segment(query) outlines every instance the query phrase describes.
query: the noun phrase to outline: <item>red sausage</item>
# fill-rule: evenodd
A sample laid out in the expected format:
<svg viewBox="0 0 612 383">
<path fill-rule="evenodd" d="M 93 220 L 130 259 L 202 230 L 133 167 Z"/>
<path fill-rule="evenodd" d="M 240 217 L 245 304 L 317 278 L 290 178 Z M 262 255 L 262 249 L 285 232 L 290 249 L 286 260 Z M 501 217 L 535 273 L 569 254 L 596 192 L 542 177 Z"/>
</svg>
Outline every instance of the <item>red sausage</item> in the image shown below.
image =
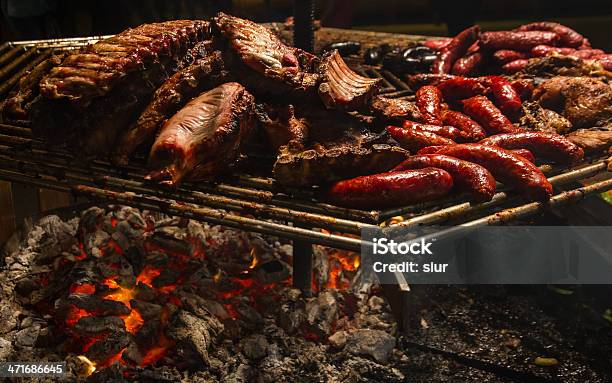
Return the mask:
<svg viewBox="0 0 612 383">
<path fill-rule="evenodd" d="M 519 133 L 502 134 L 489 137 L 479 143 L 486 145 L 492 145 L 508 149 L 527 149 L 533 153 L 537 157 L 561 163 L 569 164 L 577 162 L 583 159 L 584 153 L 581 148 L 564 137 L 558 134 L 542 132 L 523 132 Z"/>
<path fill-rule="evenodd" d="M 482 48 L 491 51 L 506 49 L 529 52 L 534 47 L 538 45 L 557 45 L 559 39 L 559 35 L 553 32 L 539 31 L 497 31 L 495 32 L 485 32 L 481 34 L 480 43 Z"/>
<path fill-rule="evenodd" d="M 535 200 L 547 200 L 552 196 L 553 190 L 552 186 L 541 171 L 532 163 L 521 156 L 518 156 L 510 151 L 498 147 L 479 144 L 458 144 L 456 145 L 439 147 L 428 150 L 433 152 L 459 158 L 468 161 L 476 163 L 488 169 L 497 180 L 524 193 L 529 198 Z"/>
<path fill-rule="evenodd" d="M 555 22 L 537 22 L 523 25 L 516 29 L 518 31 L 548 31 L 556 33 L 559 37 L 559 41 L 560 45 L 570 47 L 578 47 L 582 45 L 585 39 L 581 34 L 570 28 Z"/>
<path fill-rule="evenodd" d="M 485 96 L 476 96 L 463 101 L 463 112 L 480 124 L 485 130 L 489 134 L 511 133 L 521 131 L 521 129 L 513 125 L 507 117 Z"/>
<path fill-rule="evenodd" d="M 425 73 L 421 74 L 411 75 L 406 76 L 406 80 L 408 85 L 413 89 L 417 89 L 423 86 L 427 85 L 431 85 L 436 86 L 442 82 L 455 77 L 457 77 L 449 74 L 438 74 Z"/>
<path fill-rule="evenodd" d="M 495 192 L 496 186 L 496 182 L 493 176 L 486 168 L 474 163 L 443 155 L 432 154 L 411 156 L 393 169 L 394 171 L 432 167 L 442 169 L 446 171 L 452 176 L 454 184 L 457 190 L 468 193 L 474 200 L 479 202 L 491 200 Z"/>
<path fill-rule="evenodd" d="M 416 93 L 416 104 L 422 115 L 423 122 L 436 125 L 442 125 L 439 117 L 441 109 L 442 99 L 442 94 L 438 88 L 434 86 L 428 85 L 420 88 Z"/>
<path fill-rule="evenodd" d="M 519 95 L 509 81 L 500 76 L 488 76 L 483 78 L 483 82 L 489 87 L 495 103 L 502 112 L 511 119 L 514 119 L 518 117 L 522 109 L 522 103 Z"/>
<path fill-rule="evenodd" d="M 523 157 L 532 163 L 535 163 L 535 157 L 532 152 L 526 149 L 516 149 L 510 151 L 517 155 L 518 155 Z"/>
<path fill-rule="evenodd" d="M 577 51 L 573 48 L 565 47 L 554 47 L 546 45 L 539 45 L 532 48 L 531 53 L 533 56 L 538 57 L 546 56 L 554 53 L 562 55 L 571 55 Z"/>
<path fill-rule="evenodd" d="M 608 54 L 604 55 L 598 56 L 592 58 L 598 61 L 603 67 L 605 69 L 609 71 L 612 71 L 612 54 Z"/>
<path fill-rule="evenodd" d="M 479 26 L 473 26 L 466 29 L 458 34 L 451 40 L 449 44 L 442 48 L 436 61 L 434 61 L 431 72 L 436 74 L 445 73 L 450 73 L 454 63 L 461 57 L 465 55 L 468 50 L 478 39 L 480 32 Z"/>
<path fill-rule="evenodd" d="M 452 176 L 446 171 L 434 168 L 425 168 L 416 170 L 394 171 L 378 174 L 363 176 L 347 180 L 340 181 L 333 185 L 327 192 L 327 198 L 337 205 L 360 209 L 378 209 L 413 204 L 437 199 L 449 193 L 453 185 Z"/>
<path fill-rule="evenodd" d="M 572 53 L 572 56 L 583 59 L 590 59 L 596 56 L 602 55 L 606 53 L 603 50 L 599 49 L 582 49 L 584 50 L 579 50 Z"/>
<path fill-rule="evenodd" d="M 522 52 L 517 51 L 513 50 L 503 49 L 497 51 L 493 54 L 493 58 L 500 64 L 502 65 L 512 61 L 529 58 L 529 54 Z"/>
<path fill-rule="evenodd" d="M 453 126 L 463 131 L 470 141 L 478 141 L 486 137 L 486 133 L 484 129 L 476 122 L 467 116 L 462 113 L 454 111 L 446 110 L 442 112 L 442 120 L 444 124 L 448 125 Z"/>
<path fill-rule="evenodd" d="M 522 70 L 525 69 L 529 62 L 529 60 L 527 59 L 518 59 L 520 60 L 515 60 L 507 63 L 502 66 L 502 71 L 506 74 L 513 74 Z"/>
<path fill-rule="evenodd" d="M 465 76 L 472 75 L 478 72 L 482 66 L 484 59 L 484 55 L 480 52 L 473 52 L 466 55 L 457 60 L 454 64 L 452 68 L 452 74 L 461 76 Z"/>
<path fill-rule="evenodd" d="M 451 41 L 453 39 L 449 38 L 444 38 L 446 39 L 438 39 L 426 40 L 420 43 L 422 44 L 422 45 L 430 48 L 435 50 L 439 50 L 443 48 L 448 45 Z"/>
<path fill-rule="evenodd" d="M 429 146 L 442 145 L 451 145 L 455 144 L 455 141 L 437 134 L 427 131 L 411 129 L 406 129 L 394 126 L 387 126 L 386 130 L 388 131 L 392 138 L 396 140 L 401 147 L 412 152 L 415 152 L 422 148 Z"/>
<path fill-rule="evenodd" d="M 519 95 L 522 100 L 527 100 L 531 99 L 533 92 L 535 88 L 533 81 L 529 79 L 517 79 L 512 82 L 513 87 Z"/>
<path fill-rule="evenodd" d="M 454 77 L 454 78 L 441 82 L 438 87 L 444 97 L 445 100 L 450 101 L 459 100 L 469 98 L 477 95 L 481 95 L 485 93 L 486 89 L 478 79 L 466 77 Z"/>
<path fill-rule="evenodd" d="M 407 120 L 405 120 L 402 125 L 404 129 L 410 129 L 422 131 L 429 132 L 448 138 L 455 141 L 464 141 L 468 139 L 468 135 L 464 132 L 456 127 L 452 126 L 443 126 L 427 124 L 423 124 Z"/>
</svg>

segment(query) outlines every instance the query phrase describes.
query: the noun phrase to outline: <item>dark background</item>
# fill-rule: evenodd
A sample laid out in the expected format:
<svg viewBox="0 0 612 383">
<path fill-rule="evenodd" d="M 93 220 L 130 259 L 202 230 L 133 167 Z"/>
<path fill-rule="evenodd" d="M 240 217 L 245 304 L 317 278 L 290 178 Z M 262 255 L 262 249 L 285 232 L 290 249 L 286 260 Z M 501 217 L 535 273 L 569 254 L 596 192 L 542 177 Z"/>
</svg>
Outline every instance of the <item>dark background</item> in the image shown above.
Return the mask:
<svg viewBox="0 0 612 383">
<path fill-rule="evenodd" d="M 363 0 L 359 1 L 335 0 L 318 0 L 317 5 L 317 18 L 322 18 L 322 25 L 393 32 L 430 35 L 445 35 L 452 34 L 475 22 L 481 24 L 484 30 L 508 29 L 531 20 L 553 20 L 562 22 L 588 36 L 595 47 L 612 50 L 612 43 L 609 35 L 612 23 L 612 1 L 608 0 L 453 0 Z M 281 21 L 292 14 L 292 2 L 287 0 L 243 0 L 239 1 L 223 0 L 210 1 L 194 0 L 105 0 L 101 1 L 81 0 L 1 0 L 3 18 L 0 40 L 12 40 L 112 34 L 131 26 L 147 22 L 180 18 L 206 18 L 221 10 L 258 21 Z"/>
</svg>

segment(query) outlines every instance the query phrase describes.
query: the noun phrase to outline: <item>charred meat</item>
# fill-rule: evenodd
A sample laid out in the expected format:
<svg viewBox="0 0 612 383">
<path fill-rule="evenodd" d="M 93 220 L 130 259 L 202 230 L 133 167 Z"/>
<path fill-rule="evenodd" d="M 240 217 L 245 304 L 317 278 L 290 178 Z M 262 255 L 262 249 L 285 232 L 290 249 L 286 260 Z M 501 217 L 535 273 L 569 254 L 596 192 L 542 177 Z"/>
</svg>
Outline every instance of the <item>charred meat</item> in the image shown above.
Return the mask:
<svg viewBox="0 0 612 383">
<path fill-rule="evenodd" d="M 553 133 L 564 134 L 572 130 L 572 124 L 566 118 L 551 110 L 543 108 L 538 102 L 525 102 L 523 105 L 523 116 L 520 120 L 520 126 L 528 129 L 529 130 Z"/>
<path fill-rule="evenodd" d="M 121 164 L 127 163 L 128 158 L 136 148 L 144 142 L 151 141 L 163 122 L 195 96 L 206 90 L 213 88 L 230 79 L 230 73 L 225 70 L 220 51 L 215 51 L 206 57 L 198 59 L 192 64 L 172 76 L 155 92 L 151 101 L 135 122 L 124 132 L 120 135 L 114 157 L 115 162 Z"/>
<path fill-rule="evenodd" d="M 602 152 L 611 147 L 612 147 L 612 124 L 604 127 L 598 127 L 587 129 L 580 129 L 573 132 L 566 136 L 569 140 L 584 149 L 585 152 L 590 153 Z"/>
<path fill-rule="evenodd" d="M 255 115 L 259 125 L 264 131 L 271 149 L 276 153 L 282 146 L 290 144 L 294 148 L 304 148 L 308 138 L 309 129 L 307 121 L 303 118 L 296 117 L 295 113 L 295 109 L 293 105 L 258 105 L 255 109 Z"/>
<path fill-rule="evenodd" d="M 153 170 L 147 178 L 156 180 L 163 184 L 174 186 L 184 180 L 199 180 L 219 175 L 231 167 L 236 160 L 242 143 L 253 127 L 252 111 L 254 106 L 254 97 L 239 83 L 226 83 L 196 97 L 164 124 L 151 150 L 148 163 Z"/>
<path fill-rule="evenodd" d="M 370 107 L 375 116 L 384 122 L 389 123 L 401 123 L 406 120 L 420 121 L 422 117 L 418 107 L 412 102 L 402 99 L 393 98 L 388 98 L 381 96 L 377 96 L 372 99 Z"/>
</svg>

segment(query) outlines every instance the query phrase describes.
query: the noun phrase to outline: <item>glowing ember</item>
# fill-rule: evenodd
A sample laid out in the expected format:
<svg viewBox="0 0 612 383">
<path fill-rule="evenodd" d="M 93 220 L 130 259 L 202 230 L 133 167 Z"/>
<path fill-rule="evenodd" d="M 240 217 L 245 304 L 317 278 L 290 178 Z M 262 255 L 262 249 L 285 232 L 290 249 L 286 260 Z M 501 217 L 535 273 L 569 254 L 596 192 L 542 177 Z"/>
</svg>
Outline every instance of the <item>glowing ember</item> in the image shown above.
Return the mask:
<svg viewBox="0 0 612 383">
<path fill-rule="evenodd" d="M 149 265 L 146 265 L 136 279 L 137 283 L 142 283 L 150 287 L 154 287 L 152 285 L 152 281 L 161 274 L 161 270 L 160 270 Z"/>
<path fill-rule="evenodd" d="M 90 316 L 89 312 L 83 309 L 72 306 L 69 311 L 67 317 L 66 315 L 65 323 L 69 326 L 73 326 L 83 317 L 85 317 Z"/>
<path fill-rule="evenodd" d="M 144 320 L 140 314 L 136 309 L 132 309 L 129 315 L 121 317 L 123 319 L 127 331 L 133 334 L 137 333 L 144 323 Z"/>
<path fill-rule="evenodd" d="M 173 341 L 167 338 L 162 334 L 157 345 L 147 351 L 147 352 L 143 357 L 141 364 L 143 366 L 155 363 L 167 354 L 168 349 L 174 345 Z"/>
<path fill-rule="evenodd" d="M 73 284 L 70 286 L 70 290 L 69 290 L 71 294 L 85 294 L 90 295 L 95 294 L 96 290 L 95 286 L 92 284 L 86 283 L 82 283 L 84 284 Z"/>
<path fill-rule="evenodd" d="M 250 266 L 249 264 L 249 269 L 253 269 L 257 266 L 259 262 L 259 258 L 256 250 L 254 246 L 251 250 L 250 255 L 252 260 Z"/>
<path fill-rule="evenodd" d="M 106 360 L 98 364 L 100 368 L 101 367 L 106 367 L 111 365 L 112 364 L 117 362 L 123 365 L 125 365 L 126 364 L 124 360 L 122 359 L 122 355 L 125 350 L 126 349 L 122 349 L 120 352 L 110 357 Z"/>
<path fill-rule="evenodd" d="M 81 363 L 83 368 L 81 372 L 80 373 L 81 376 L 85 376 L 85 377 L 89 376 L 95 372 L 96 370 L 96 364 L 83 355 L 80 355 L 76 357 Z"/>
</svg>

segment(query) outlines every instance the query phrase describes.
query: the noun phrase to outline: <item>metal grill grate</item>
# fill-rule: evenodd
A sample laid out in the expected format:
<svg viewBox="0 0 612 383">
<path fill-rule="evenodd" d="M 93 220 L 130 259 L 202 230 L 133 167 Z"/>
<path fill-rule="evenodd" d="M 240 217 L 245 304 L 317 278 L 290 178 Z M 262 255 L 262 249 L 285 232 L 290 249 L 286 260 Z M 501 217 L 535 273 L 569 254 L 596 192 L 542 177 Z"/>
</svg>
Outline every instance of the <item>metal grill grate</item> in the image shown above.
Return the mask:
<svg viewBox="0 0 612 383">
<path fill-rule="evenodd" d="M 607 164 L 604 159 L 592 159 L 571 169 L 557 168 L 546 165 L 541 167 L 555 187 L 557 194 L 547 203 L 529 202 L 501 189 L 491 201 L 483 203 L 469 203 L 457 196 L 438 201 L 379 211 L 367 211 L 341 208 L 316 200 L 313 190 L 279 188 L 272 178 L 241 174 L 232 176 L 218 183 L 183 184 L 179 189 L 171 191 L 145 182 L 143 168 L 139 163 L 120 168 L 102 160 L 85 163 L 76 159 L 68 152 L 48 149 L 39 141 L 33 138 L 28 126 L 0 125 L 0 179 L 68 192 L 98 200 L 109 201 L 196 219 L 250 231 L 276 235 L 291 239 L 356 251 L 360 251 L 361 241 L 345 234 L 359 234 L 361 229 L 386 224 L 391 217 L 402 215 L 405 219 L 391 227 L 411 227 L 419 225 L 447 224 L 471 226 L 500 224 L 527 217 L 550 208 L 579 201 L 587 195 L 612 189 L 612 181 L 610 177 L 587 186 L 576 187 L 576 181 L 605 172 Z M 6 43 L 0 47 L 0 97 L 6 94 L 24 73 L 49 56 L 53 50 L 72 50 L 96 41 L 98 37 Z M 356 70 L 366 76 L 383 78 L 382 93 L 389 97 L 411 97 L 412 91 L 403 81 L 390 72 L 370 67 L 357 66 Z"/>
</svg>

